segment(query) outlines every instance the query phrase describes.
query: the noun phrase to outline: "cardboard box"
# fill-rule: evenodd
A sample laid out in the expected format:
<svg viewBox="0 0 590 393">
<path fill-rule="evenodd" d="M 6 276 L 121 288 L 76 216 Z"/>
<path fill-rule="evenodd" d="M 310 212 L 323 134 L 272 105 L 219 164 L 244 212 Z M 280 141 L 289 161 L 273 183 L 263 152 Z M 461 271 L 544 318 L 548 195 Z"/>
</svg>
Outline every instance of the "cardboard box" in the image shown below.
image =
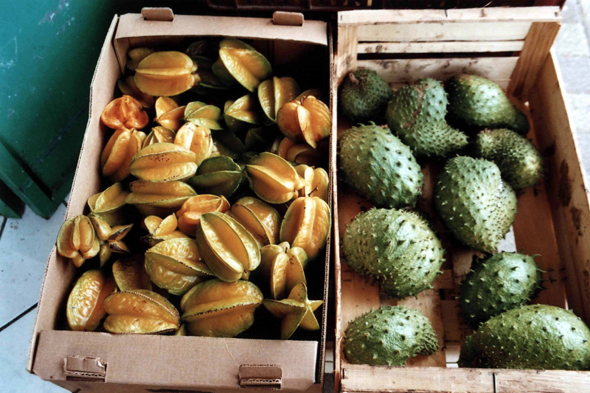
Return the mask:
<svg viewBox="0 0 590 393">
<path fill-rule="evenodd" d="M 290 340 L 234 339 L 145 335 L 117 335 L 105 333 L 59 330 L 65 318 L 65 305 L 77 270 L 70 261 L 59 256 L 54 248 L 49 258 L 30 347 L 27 369 L 41 378 L 75 392 L 182 392 L 187 391 L 228 392 L 243 388 L 280 389 L 287 392 L 304 391 L 321 391 L 323 380 L 330 243 L 328 243 L 325 260 L 317 260 L 324 275 L 316 280 L 323 283 L 322 329 L 308 340 Z M 302 26 L 275 25 L 270 19 L 174 15 L 158 9 L 147 21 L 141 14 L 128 14 L 114 17 L 104 43 L 91 86 L 90 113 L 65 219 L 84 213 L 88 197 L 102 190 L 99 162 L 101 153 L 110 132 L 99 123 L 100 115 L 105 107 L 114 97 L 116 83 L 125 67 L 126 53 L 130 47 L 180 44 L 200 36 L 224 36 L 253 39 L 253 44 L 268 57 L 275 69 L 297 61 L 297 71 L 305 71 L 317 81 L 324 80 L 323 91 L 328 92 L 331 67 L 331 42 L 326 22 L 305 21 Z"/>
</svg>

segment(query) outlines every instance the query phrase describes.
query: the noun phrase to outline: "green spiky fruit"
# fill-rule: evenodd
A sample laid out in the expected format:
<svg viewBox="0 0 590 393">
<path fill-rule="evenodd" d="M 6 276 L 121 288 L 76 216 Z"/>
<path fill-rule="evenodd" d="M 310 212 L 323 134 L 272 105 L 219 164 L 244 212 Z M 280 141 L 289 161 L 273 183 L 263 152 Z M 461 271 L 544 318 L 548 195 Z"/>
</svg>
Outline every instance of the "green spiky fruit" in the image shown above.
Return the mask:
<svg viewBox="0 0 590 393">
<path fill-rule="evenodd" d="M 502 252 L 480 261 L 474 261 L 470 272 L 462 283 L 459 301 L 459 307 L 464 318 L 471 324 L 475 326 L 503 312 L 523 305 L 541 289 L 542 276 L 543 272 L 538 268 L 533 257 L 518 253 Z"/>
<path fill-rule="evenodd" d="M 528 118 L 517 108 L 512 104 L 500 86 L 494 82 L 480 76 L 461 74 L 452 77 L 444 84 L 449 96 L 449 117 L 452 124 L 456 124 L 461 129 L 479 131 L 485 128 L 509 128 L 525 136 L 529 130 Z"/>
<path fill-rule="evenodd" d="M 449 126 L 445 120 L 448 102 L 447 95 L 441 83 L 433 79 L 427 78 L 405 86 L 396 91 L 387 108 L 386 116 L 389 127 L 404 143 L 411 147 L 416 155 L 425 156 L 445 156 L 461 149 L 467 145 L 468 139 L 464 133 Z"/>
<path fill-rule="evenodd" d="M 482 324 L 476 332 L 467 338 L 462 348 L 458 364 L 462 367 L 501 368 L 516 369 L 547 369 L 586 370 L 590 369 L 590 330 L 584 322 L 570 311 L 555 306 L 543 305 L 531 305 L 510 310 L 495 317 Z"/>
<path fill-rule="evenodd" d="M 347 78 L 343 82 L 341 87 L 340 98 L 342 109 L 342 113 L 350 120 L 355 123 L 373 121 L 383 118 L 387 104 L 392 95 L 392 90 L 384 79 L 378 75 L 375 71 L 362 68 L 348 74 Z"/>
<path fill-rule="evenodd" d="M 369 125 L 363 125 L 349 129 L 340 137 L 338 153 L 339 161 L 339 167 L 346 183 L 362 196 L 377 206 L 383 207 L 396 208 L 415 205 L 423 185 L 423 174 L 410 149 L 395 136 L 390 133 L 389 129 L 380 127 L 373 123 Z"/>
<path fill-rule="evenodd" d="M 429 320 L 420 311 L 409 309 L 403 306 L 390 306 L 368 312 L 349 323 L 345 334 L 344 353 L 348 362 L 356 364 L 399 366 L 404 366 L 409 359 L 419 355 L 429 355 L 439 350 L 438 338 Z"/>
<path fill-rule="evenodd" d="M 352 223 L 348 225 L 343 240 L 343 254 L 349 267 L 358 273 L 372 275 L 381 280 L 383 290 L 393 297 L 402 298 L 415 295 L 428 288 L 434 280 L 440 273 L 440 268 L 444 260 L 444 251 L 438 238 L 426 221 L 415 212 L 391 209 L 372 209 L 367 212 L 359 214 Z"/>
<path fill-rule="evenodd" d="M 533 186 L 539 182 L 542 176 L 543 168 L 542 158 L 539 152 L 532 142 L 521 136 L 515 132 L 507 129 L 499 129 L 495 130 L 484 130 L 479 133 L 475 142 L 476 155 L 494 162 L 499 166 L 503 179 L 515 189 L 518 190 Z"/>
<path fill-rule="evenodd" d="M 475 159 L 470 157 L 458 156 L 448 161 L 435 186 L 435 205 L 443 222 L 453 235 L 464 244 L 474 249 L 487 252 L 495 252 L 500 241 L 510 229 L 514 220 L 517 208 L 517 198 L 512 188 L 502 180 L 499 168 L 492 162 L 482 159 Z"/>
</svg>

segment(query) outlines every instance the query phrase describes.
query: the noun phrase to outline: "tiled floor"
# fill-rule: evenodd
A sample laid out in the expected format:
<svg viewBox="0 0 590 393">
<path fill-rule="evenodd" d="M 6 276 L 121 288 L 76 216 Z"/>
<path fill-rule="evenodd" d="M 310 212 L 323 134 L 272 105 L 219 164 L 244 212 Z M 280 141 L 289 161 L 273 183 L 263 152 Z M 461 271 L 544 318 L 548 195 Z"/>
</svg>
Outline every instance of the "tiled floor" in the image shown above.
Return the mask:
<svg viewBox="0 0 590 393">
<path fill-rule="evenodd" d="M 47 256 L 51 249 L 65 212 L 65 207 L 61 207 L 50 220 L 41 219 L 28 210 L 21 220 L 16 220 L 0 218 L 0 297 L 3 301 L 0 310 L 0 392 L 39 393 L 63 392 L 63 390 L 49 383 L 45 383 L 24 371 L 28 347 Z M 564 10 L 564 22 L 557 40 L 556 49 L 568 96 L 570 111 L 577 132 L 580 151 L 585 158 L 585 171 L 590 174 L 590 48 L 588 39 L 590 34 L 590 0 L 568 0 Z M 510 249 L 509 241 L 502 248 Z"/>
</svg>

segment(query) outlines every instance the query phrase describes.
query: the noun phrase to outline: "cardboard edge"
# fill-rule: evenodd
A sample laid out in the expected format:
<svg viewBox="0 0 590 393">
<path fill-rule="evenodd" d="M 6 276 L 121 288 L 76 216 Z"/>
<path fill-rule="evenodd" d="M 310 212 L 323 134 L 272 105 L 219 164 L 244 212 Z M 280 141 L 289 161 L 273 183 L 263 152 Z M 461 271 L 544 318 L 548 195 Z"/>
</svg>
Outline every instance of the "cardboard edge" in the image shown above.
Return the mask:
<svg viewBox="0 0 590 393">
<path fill-rule="evenodd" d="M 36 375 L 47 381 L 66 381 L 70 379 L 63 362 L 66 357 L 98 358 L 105 362 L 109 371 L 105 376 L 106 390 L 110 386 L 120 384 L 129 384 L 149 386 L 153 391 L 181 389 L 202 390 L 209 392 L 232 391 L 239 389 L 239 366 L 250 365 L 257 367 L 275 365 L 282 369 L 282 390 L 303 392 L 315 386 L 315 364 L 318 345 L 317 341 L 290 340 L 286 343 L 279 340 L 201 337 L 178 337 L 162 335 L 153 335 L 115 334 L 92 332 L 77 332 L 50 330 L 42 330 L 39 336 L 39 359 L 34 368 Z M 171 377 L 165 373 L 159 373 L 149 366 L 140 369 L 132 364 L 156 356 L 162 356 L 158 363 L 163 362 L 185 378 Z M 176 356 L 187 347 L 208 349 L 203 355 L 208 359 L 218 359 L 208 363 Z M 255 354 L 252 350 L 253 346 L 263 349 Z M 220 370 L 215 369 L 219 363 L 227 366 Z M 135 348 L 130 351 L 120 351 L 120 348 Z M 303 357 L 290 358 L 291 354 L 299 354 Z M 259 392 L 263 389 L 251 388 L 252 392 Z M 199 363 L 202 367 L 194 368 Z"/>
<path fill-rule="evenodd" d="M 338 103 L 337 99 L 338 87 L 336 72 L 336 62 L 335 58 L 338 54 L 335 47 L 331 68 L 330 95 L 331 105 L 334 109 L 332 113 L 332 128 L 331 132 L 333 136 L 331 142 L 331 146 L 332 154 L 330 158 L 330 177 L 333 185 L 332 194 L 332 207 L 333 211 L 332 230 L 334 234 L 332 245 L 333 249 L 334 277 L 335 334 L 333 347 L 334 355 L 334 393 L 338 393 L 340 389 L 341 372 L 340 367 L 340 332 L 341 328 L 340 323 L 341 308 L 340 299 L 340 282 L 341 276 L 339 248 L 340 240 L 338 218 L 338 195 L 337 172 L 337 144 L 338 134 L 337 121 Z M 338 27 L 336 22 L 336 24 L 331 27 L 337 42 Z"/>
<path fill-rule="evenodd" d="M 332 254 L 332 250 L 334 239 L 337 235 L 332 226 L 330 235 L 327 242 L 324 272 L 324 307 L 322 313 L 322 328 L 320 346 L 320 357 L 318 360 L 319 370 L 317 383 L 323 386 L 325 374 L 326 344 L 329 304 L 330 278 Z M 327 28 L 328 42 L 329 68 L 330 81 L 329 85 L 329 106 L 333 114 L 337 110 L 333 105 L 333 96 L 331 86 L 331 81 L 333 73 L 334 62 L 333 61 L 334 45 L 332 24 L 328 24 Z M 336 152 L 333 146 L 333 142 L 337 136 L 331 130 L 329 148 L 329 153 L 328 172 L 332 172 L 333 158 Z M 336 184 L 330 177 L 329 198 L 329 205 L 332 211 L 332 221 L 334 218 L 334 190 Z"/>
<path fill-rule="evenodd" d="M 120 16 L 122 23 L 115 36 L 116 40 L 133 37 L 181 36 L 223 36 L 239 38 L 272 39 L 278 34 L 284 35 L 283 41 L 293 41 L 328 46 L 327 29 L 327 22 L 306 20 L 303 26 L 274 25 L 271 18 L 256 18 L 213 16 L 176 15 L 173 22 L 147 21 L 140 14 L 131 13 Z M 241 21 L 241 27 L 236 29 L 235 21 Z M 214 25 L 215 29 L 209 29 L 210 25 Z"/>
<path fill-rule="evenodd" d="M 107 32 L 93 75 L 90 87 L 89 100 L 89 117 L 85 128 L 84 137 L 78 158 L 75 174 L 70 191 L 70 193 L 74 190 L 76 183 L 79 163 L 88 135 L 86 131 L 89 129 L 92 119 L 92 99 L 93 91 L 92 87 L 94 83 L 101 60 L 104 56 L 105 50 L 107 50 L 111 44 L 118 23 L 119 17 L 115 14 Z M 38 336 L 40 331 L 39 326 L 39 306 L 37 306 L 36 315 L 31 338 L 29 344 L 26 366 L 26 370 L 33 375 L 33 368 Z M 38 305 L 41 304 L 50 262 L 53 258 L 56 252 L 56 247 L 54 246 L 47 260 L 45 272 L 39 296 Z M 70 215 L 70 203 L 68 203 L 64 217 L 64 223 Z"/>
</svg>

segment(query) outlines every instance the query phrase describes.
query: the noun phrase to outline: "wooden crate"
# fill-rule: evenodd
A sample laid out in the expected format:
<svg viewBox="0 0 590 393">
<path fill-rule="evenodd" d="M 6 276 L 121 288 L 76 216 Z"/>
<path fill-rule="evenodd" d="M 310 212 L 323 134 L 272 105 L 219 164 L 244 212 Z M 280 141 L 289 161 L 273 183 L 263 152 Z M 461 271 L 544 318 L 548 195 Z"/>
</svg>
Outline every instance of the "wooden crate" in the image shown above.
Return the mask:
<svg viewBox="0 0 590 393">
<path fill-rule="evenodd" d="M 542 256 L 535 261 L 545 270 L 546 288 L 535 302 L 570 308 L 590 325 L 590 233 L 586 229 L 590 222 L 588 191 L 581 167 L 573 129 L 568 117 L 559 69 L 551 48 L 560 26 L 560 13 L 558 7 L 534 7 L 526 9 L 493 9 L 339 12 L 337 20 L 337 45 L 333 83 L 333 108 L 337 108 L 337 88 L 348 72 L 359 67 L 374 69 L 394 88 L 419 78 L 430 77 L 443 80 L 459 72 L 478 74 L 496 81 L 515 97 L 532 122 L 530 135 L 545 157 L 547 175 L 541 184 L 520 194 L 514 230 L 517 249 Z M 442 166 L 441 162 L 424 164 L 425 188 L 417 207 L 433 219 L 447 250 L 444 272 L 434 283 L 434 288 L 402 301 L 380 297 L 378 284 L 352 272 L 340 257 L 340 238 L 335 236 L 336 335 L 335 352 L 336 392 L 496 392 L 590 392 L 590 372 L 480 369 L 456 368 L 461 344 L 471 331 L 458 316 L 457 301 L 458 285 L 469 269 L 473 252 L 457 246 L 437 219 L 432 206 L 432 191 L 437 172 Z M 342 352 L 343 337 L 349 321 L 376 306 L 402 304 L 419 309 L 429 318 L 438 334 L 442 350 L 430 356 L 423 356 L 410 360 L 406 367 L 377 367 L 347 363 Z M 346 224 L 368 204 L 353 195 L 342 184 L 335 191 L 335 231 L 342 233 Z M 334 132 L 341 132 L 352 125 L 334 113 Z M 333 181 L 339 175 L 333 171 Z M 333 168 L 337 168 L 334 156 Z"/>
</svg>

